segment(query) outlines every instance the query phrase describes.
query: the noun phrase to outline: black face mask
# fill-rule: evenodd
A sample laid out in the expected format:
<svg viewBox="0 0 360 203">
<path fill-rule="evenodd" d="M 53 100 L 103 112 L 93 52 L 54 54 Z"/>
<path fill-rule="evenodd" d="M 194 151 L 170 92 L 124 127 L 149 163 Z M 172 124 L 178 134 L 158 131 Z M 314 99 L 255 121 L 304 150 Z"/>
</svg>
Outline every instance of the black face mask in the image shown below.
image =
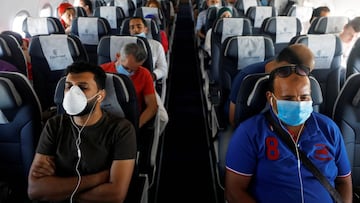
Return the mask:
<svg viewBox="0 0 360 203">
<path fill-rule="evenodd" d="M 84 110 L 78 114 L 76 115 L 73 116 L 83 116 L 89 114 L 96 104 L 97 100 L 97 97 L 94 97 L 94 98 L 87 102 L 87 104 Z"/>
</svg>

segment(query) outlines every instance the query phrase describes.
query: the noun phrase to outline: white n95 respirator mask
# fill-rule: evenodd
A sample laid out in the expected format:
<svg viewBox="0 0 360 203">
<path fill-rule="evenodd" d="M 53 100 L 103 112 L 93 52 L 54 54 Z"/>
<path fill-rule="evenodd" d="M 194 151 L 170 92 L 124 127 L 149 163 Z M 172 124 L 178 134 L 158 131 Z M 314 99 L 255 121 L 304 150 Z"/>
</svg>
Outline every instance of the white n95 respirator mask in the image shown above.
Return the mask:
<svg viewBox="0 0 360 203">
<path fill-rule="evenodd" d="M 99 94 L 94 95 L 93 97 L 89 99 L 89 103 L 84 92 L 77 86 L 75 85 L 71 87 L 69 91 L 65 93 L 63 101 L 63 107 L 67 114 L 75 116 L 81 116 L 90 113 L 96 102 L 97 101 L 92 99 Z"/>
</svg>

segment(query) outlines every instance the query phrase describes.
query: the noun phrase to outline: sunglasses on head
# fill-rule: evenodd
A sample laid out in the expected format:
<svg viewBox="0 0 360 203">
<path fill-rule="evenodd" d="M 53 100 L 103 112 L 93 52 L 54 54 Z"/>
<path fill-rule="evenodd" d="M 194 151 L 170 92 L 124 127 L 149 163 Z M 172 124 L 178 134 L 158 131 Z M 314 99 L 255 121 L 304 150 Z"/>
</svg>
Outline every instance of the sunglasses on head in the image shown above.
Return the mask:
<svg viewBox="0 0 360 203">
<path fill-rule="evenodd" d="M 309 76 L 310 72 L 310 68 L 306 66 L 302 65 L 287 65 L 289 66 L 284 66 L 277 68 L 274 71 L 273 69 L 273 74 L 278 75 L 276 76 L 283 77 L 281 78 L 287 77 L 293 73 L 294 72 L 299 75 L 302 76 Z"/>
</svg>

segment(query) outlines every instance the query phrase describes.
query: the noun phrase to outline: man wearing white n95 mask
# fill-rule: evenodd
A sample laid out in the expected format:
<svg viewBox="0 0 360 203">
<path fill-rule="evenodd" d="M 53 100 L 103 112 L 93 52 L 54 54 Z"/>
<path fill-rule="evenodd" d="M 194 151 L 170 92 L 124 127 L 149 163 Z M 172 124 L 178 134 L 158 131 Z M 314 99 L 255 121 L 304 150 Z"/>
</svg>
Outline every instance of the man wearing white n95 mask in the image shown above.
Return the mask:
<svg viewBox="0 0 360 203">
<path fill-rule="evenodd" d="M 86 63 L 78 62 L 67 67 L 63 106 L 67 114 L 55 116 L 47 121 L 40 138 L 33 163 L 30 170 L 28 192 L 31 199 L 55 202 L 123 202 L 126 196 L 135 165 L 136 147 L 136 138 L 134 126 L 125 119 L 112 116 L 103 111 L 100 107 L 100 103 L 104 100 L 106 74 L 100 67 Z"/>
</svg>

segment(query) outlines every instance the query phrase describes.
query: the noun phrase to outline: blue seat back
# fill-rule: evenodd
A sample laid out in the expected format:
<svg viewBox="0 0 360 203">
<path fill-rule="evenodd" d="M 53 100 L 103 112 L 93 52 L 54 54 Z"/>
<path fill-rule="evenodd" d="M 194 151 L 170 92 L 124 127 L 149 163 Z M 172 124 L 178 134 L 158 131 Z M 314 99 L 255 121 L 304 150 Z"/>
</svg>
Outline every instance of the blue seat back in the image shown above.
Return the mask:
<svg viewBox="0 0 360 203">
<path fill-rule="evenodd" d="M 28 76 L 27 65 L 25 57 L 22 49 L 20 45 L 16 39 L 13 36 L 5 34 L 0 34 L 0 59 L 8 62 L 16 67 L 20 72 L 26 76 Z"/>
<path fill-rule="evenodd" d="M 65 31 L 59 19 L 54 17 L 27 17 L 23 22 L 22 29 L 25 34 L 25 38 L 30 38 L 37 35 L 54 34 L 65 34 Z"/>
<path fill-rule="evenodd" d="M 111 30 L 111 34 L 120 34 L 122 21 L 126 17 L 124 12 L 122 8 L 117 6 L 100 6 L 102 7 L 97 7 L 94 12 L 94 16 L 97 17 L 101 17 L 106 19 L 109 23 Z"/>
<path fill-rule="evenodd" d="M 64 75 L 64 71 L 66 67 L 75 61 L 88 61 L 88 56 L 84 47 L 78 37 L 72 35 L 60 34 L 50 35 L 34 36 L 29 47 L 29 52 L 32 64 L 33 82 L 34 88 L 38 95 L 43 109 L 46 110 L 52 106 L 54 106 L 53 97 L 56 85 L 59 79 Z"/>
<path fill-rule="evenodd" d="M 41 122 L 41 112 L 42 110 L 38 98 L 29 81 L 23 74 L 12 72 L 8 72 L 0 71 L 0 115 L 0 155 L 0 180 L 3 181 L 8 182 L 13 191 L 14 195 L 18 198 L 16 202 L 29 202 L 27 196 L 27 183 L 28 175 L 42 127 Z"/>
<path fill-rule="evenodd" d="M 359 128 L 360 122 L 360 108 L 359 101 L 360 73 L 355 73 L 351 75 L 347 79 L 338 96 L 333 109 L 332 119 L 336 122 L 340 129 L 342 134 L 349 159 L 351 167 L 352 181 L 354 188 L 360 186 L 360 160 L 358 157 L 358 150 L 360 147 L 360 142 L 359 138 L 360 133 Z"/>
</svg>

